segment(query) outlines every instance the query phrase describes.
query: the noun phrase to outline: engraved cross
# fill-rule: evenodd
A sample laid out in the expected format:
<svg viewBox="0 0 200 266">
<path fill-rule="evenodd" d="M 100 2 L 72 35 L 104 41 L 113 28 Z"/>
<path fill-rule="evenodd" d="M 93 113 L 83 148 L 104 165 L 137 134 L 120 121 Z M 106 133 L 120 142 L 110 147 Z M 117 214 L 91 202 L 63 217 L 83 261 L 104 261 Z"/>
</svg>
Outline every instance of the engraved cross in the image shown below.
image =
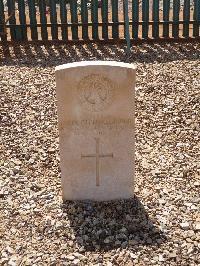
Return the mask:
<svg viewBox="0 0 200 266">
<path fill-rule="evenodd" d="M 85 158 L 92 157 L 96 158 L 96 186 L 99 186 L 100 184 L 100 173 L 99 175 L 100 171 L 99 162 L 100 162 L 100 158 L 108 157 L 112 157 L 113 159 L 113 153 L 104 154 L 100 154 L 99 149 L 99 138 L 95 138 L 96 144 L 96 153 L 94 154 L 89 154 L 85 155 L 81 154 L 81 158 Z"/>
</svg>

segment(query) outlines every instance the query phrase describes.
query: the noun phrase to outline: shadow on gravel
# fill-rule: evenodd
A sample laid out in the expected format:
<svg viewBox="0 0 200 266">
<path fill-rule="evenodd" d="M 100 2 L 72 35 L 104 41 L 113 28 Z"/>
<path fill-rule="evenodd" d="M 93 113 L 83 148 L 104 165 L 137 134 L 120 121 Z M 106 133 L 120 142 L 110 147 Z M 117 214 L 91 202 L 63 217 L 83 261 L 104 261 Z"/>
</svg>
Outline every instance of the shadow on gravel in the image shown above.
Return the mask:
<svg viewBox="0 0 200 266">
<path fill-rule="evenodd" d="M 127 57 L 125 52 L 126 48 L 126 44 L 96 44 L 92 43 L 88 44 L 77 44 L 75 45 L 69 44 L 18 44 L 14 45 L 10 44 L 0 44 L 0 64 L 7 65 L 16 65 L 33 67 L 37 66 L 44 67 L 50 67 L 65 63 L 86 60 L 114 60 L 128 62 L 148 63 L 159 62 L 163 63 L 171 61 L 182 60 L 186 59 L 189 60 L 196 60 L 200 58 L 200 45 L 197 41 L 192 43 L 166 43 L 158 44 L 160 43 L 150 44 L 145 43 L 137 46 L 132 45 L 131 52 Z"/>
<path fill-rule="evenodd" d="M 67 216 L 70 221 L 70 227 L 74 230 L 75 240 L 79 247 L 83 249 L 83 251 L 106 251 L 119 248 L 124 248 L 131 246 L 136 250 L 142 245 L 157 245 L 157 246 L 166 241 L 166 236 L 153 224 L 144 208 L 144 207 L 137 197 L 132 198 L 134 199 L 105 202 L 95 202 L 87 201 L 75 202 L 67 201 L 62 205 L 63 211 Z"/>
</svg>

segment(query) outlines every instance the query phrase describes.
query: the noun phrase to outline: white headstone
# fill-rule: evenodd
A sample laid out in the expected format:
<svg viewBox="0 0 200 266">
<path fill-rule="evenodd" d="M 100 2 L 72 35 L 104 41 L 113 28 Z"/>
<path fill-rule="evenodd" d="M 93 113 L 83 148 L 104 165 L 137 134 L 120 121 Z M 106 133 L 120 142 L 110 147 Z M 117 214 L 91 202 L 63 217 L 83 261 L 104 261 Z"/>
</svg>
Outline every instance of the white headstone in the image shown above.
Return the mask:
<svg viewBox="0 0 200 266">
<path fill-rule="evenodd" d="M 56 78 L 59 128 L 61 167 L 61 172 L 63 196 L 63 200 L 109 200 L 129 198 L 133 196 L 134 174 L 134 107 L 135 65 L 110 61 L 96 61 L 94 62 L 84 62 L 72 63 L 56 67 Z"/>
</svg>

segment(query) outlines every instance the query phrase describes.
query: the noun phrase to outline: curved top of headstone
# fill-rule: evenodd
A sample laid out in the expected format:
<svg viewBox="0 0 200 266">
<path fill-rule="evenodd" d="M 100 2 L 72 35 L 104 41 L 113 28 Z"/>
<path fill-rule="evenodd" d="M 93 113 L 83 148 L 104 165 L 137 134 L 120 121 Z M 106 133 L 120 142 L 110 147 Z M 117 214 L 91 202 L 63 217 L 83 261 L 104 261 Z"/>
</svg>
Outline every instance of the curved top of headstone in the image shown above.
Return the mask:
<svg viewBox="0 0 200 266">
<path fill-rule="evenodd" d="M 88 66 L 105 66 L 120 67 L 125 68 L 136 69 L 136 66 L 133 64 L 121 62 L 113 61 L 79 61 L 81 62 L 76 62 L 64 64 L 62 65 L 56 66 L 55 70 L 57 71 L 66 69 L 71 68 L 81 67 Z"/>
</svg>

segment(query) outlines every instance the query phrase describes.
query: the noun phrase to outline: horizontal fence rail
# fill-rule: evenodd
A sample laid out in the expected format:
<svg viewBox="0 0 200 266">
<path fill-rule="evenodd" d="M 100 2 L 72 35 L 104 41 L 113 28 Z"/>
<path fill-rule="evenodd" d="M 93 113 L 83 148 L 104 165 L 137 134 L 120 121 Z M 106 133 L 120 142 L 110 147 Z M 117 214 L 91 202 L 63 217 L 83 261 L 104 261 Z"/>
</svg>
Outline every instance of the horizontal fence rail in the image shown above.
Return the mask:
<svg viewBox="0 0 200 266">
<path fill-rule="evenodd" d="M 200 0 L 104 0 L 0 0 L 0 37 L 1 41 L 25 41 L 29 40 L 38 41 L 60 40 L 64 41 L 75 40 L 117 40 L 125 38 L 129 40 L 148 39 L 167 39 L 172 38 L 176 39 L 181 38 L 200 37 Z"/>
</svg>

